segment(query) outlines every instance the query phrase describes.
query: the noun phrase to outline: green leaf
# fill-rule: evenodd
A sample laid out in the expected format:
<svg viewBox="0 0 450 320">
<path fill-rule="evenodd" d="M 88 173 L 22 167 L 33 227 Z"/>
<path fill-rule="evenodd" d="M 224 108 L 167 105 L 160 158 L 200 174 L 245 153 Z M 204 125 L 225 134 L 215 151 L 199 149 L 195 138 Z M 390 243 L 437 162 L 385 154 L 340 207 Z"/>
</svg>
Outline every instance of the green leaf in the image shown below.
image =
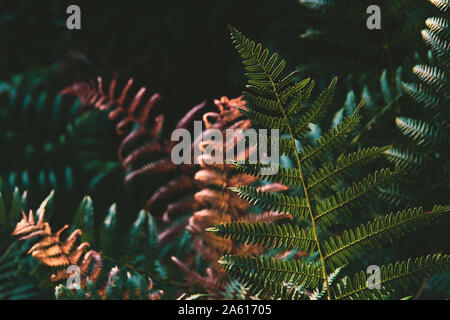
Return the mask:
<svg viewBox="0 0 450 320">
<path fill-rule="evenodd" d="M 316 286 L 319 282 L 323 281 L 321 267 L 314 264 L 308 264 L 305 262 L 298 260 L 289 261 L 276 259 L 269 257 L 261 257 L 239 256 L 225 255 L 219 261 L 222 267 L 233 277 L 240 281 L 243 285 L 248 286 L 250 290 L 258 294 L 264 299 L 288 298 L 293 299 L 301 298 L 304 294 L 305 289 Z"/>
<path fill-rule="evenodd" d="M 258 245 L 267 248 L 276 248 L 291 249 L 295 248 L 299 251 L 307 252 L 308 254 L 312 253 L 316 245 L 314 236 L 311 229 L 301 229 L 296 225 L 287 224 L 277 225 L 270 223 L 257 223 L 234 222 L 218 225 L 206 230 L 212 232 L 216 235 L 225 238 L 230 238 L 234 240 L 248 244 Z"/>
<path fill-rule="evenodd" d="M 386 266 L 381 267 L 380 281 L 376 283 L 371 283 L 371 287 L 367 285 L 368 275 L 363 271 L 354 275 L 353 278 L 346 277 L 338 282 L 333 290 L 334 297 L 339 300 L 360 300 L 365 299 L 370 300 L 383 298 L 383 295 L 393 290 L 403 290 L 409 287 L 411 284 L 418 283 L 425 277 L 432 273 L 439 272 L 448 268 L 450 264 L 450 256 L 437 254 L 435 255 L 423 256 L 415 259 L 411 259 Z M 373 288 L 379 284 L 381 289 Z"/>
<path fill-rule="evenodd" d="M 294 196 L 286 196 L 282 194 L 273 193 L 269 192 L 264 192 L 257 190 L 257 188 L 249 186 L 239 186 L 237 187 L 228 188 L 232 191 L 237 193 L 239 197 L 247 201 L 251 204 L 260 206 L 266 208 L 266 209 L 289 214 L 295 217 L 303 218 L 308 215 L 308 207 L 305 199 Z"/>
<path fill-rule="evenodd" d="M 326 167 L 320 168 L 312 173 L 307 182 L 307 187 L 312 193 L 325 190 L 345 174 L 351 175 L 354 171 L 357 165 L 361 166 L 371 162 L 391 148 L 391 146 L 387 146 L 382 148 L 377 147 L 361 149 L 351 154 L 344 156 L 337 161 L 336 164 L 329 163 Z"/>
<path fill-rule="evenodd" d="M 392 213 L 369 222 L 365 225 L 361 225 L 352 230 L 345 230 L 341 237 L 332 237 L 322 244 L 324 258 L 328 265 L 333 268 L 348 263 L 352 260 L 359 257 L 364 252 L 378 248 L 382 248 L 382 245 L 393 242 L 394 240 L 404 236 L 420 227 L 424 227 L 435 221 L 443 215 L 450 213 L 450 206 L 436 206 L 432 212 L 424 213 L 422 208 L 415 208 Z"/>
</svg>

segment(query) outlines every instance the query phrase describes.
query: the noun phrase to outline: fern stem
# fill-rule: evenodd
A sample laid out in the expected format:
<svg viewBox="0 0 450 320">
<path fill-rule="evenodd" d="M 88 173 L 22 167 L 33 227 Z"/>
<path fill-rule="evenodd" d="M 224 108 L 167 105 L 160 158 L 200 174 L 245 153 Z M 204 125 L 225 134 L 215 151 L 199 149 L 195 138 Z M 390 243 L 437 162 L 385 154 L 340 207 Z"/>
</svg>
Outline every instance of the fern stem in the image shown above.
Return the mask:
<svg viewBox="0 0 450 320">
<path fill-rule="evenodd" d="M 299 172 L 300 178 L 305 195 L 305 197 L 312 224 L 312 229 L 314 237 L 319 254 L 321 262 L 324 280 L 327 291 L 328 300 L 331 300 L 331 291 L 330 291 L 324 256 L 321 249 L 317 231 L 316 226 L 315 220 L 309 199 L 308 193 L 308 189 L 306 185 L 302 170 L 301 160 L 297 148 L 294 148 Z M 293 146 L 296 146 L 295 140 L 291 125 L 284 108 L 279 97 L 277 89 L 271 75 L 267 71 L 263 65 L 260 65 L 269 79 L 275 93 L 276 99 L 284 118 L 285 118 L 287 126 L 291 139 Z"/>
</svg>

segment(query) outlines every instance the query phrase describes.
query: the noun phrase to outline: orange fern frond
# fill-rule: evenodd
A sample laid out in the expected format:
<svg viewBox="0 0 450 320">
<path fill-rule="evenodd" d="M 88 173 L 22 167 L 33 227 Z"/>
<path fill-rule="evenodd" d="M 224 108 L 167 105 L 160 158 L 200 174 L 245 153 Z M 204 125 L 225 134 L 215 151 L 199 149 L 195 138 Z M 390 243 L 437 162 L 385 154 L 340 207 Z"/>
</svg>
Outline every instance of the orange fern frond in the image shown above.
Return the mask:
<svg viewBox="0 0 450 320">
<path fill-rule="evenodd" d="M 136 186 L 151 182 L 157 176 L 169 181 L 167 185 L 150 196 L 146 193 L 147 199 L 145 208 L 156 214 L 160 209 L 153 206 L 161 206 L 161 201 L 167 198 L 169 194 L 173 196 L 178 193 L 182 193 L 193 189 L 193 184 L 187 183 L 186 179 L 178 179 L 179 175 L 192 176 L 196 165 L 190 164 L 175 165 L 170 158 L 171 151 L 177 142 L 172 141 L 161 134 L 164 122 L 164 115 L 153 117 L 151 112 L 161 97 L 157 92 L 146 99 L 147 91 L 146 87 L 141 87 L 133 97 L 131 93 L 134 80 L 130 79 L 120 91 L 117 78 L 115 74 L 109 85 L 105 87 L 103 77 L 98 77 L 96 81 L 76 83 L 64 89 L 61 94 L 70 94 L 79 97 L 85 106 L 108 112 L 108 116 L 115 124 L 117 133 L 121 140 L 118 149 L 118 158 L 125 170 L 124 185 L 129 190 L 149 190 Z M 177 124 L 175 129 L 187 128 L 205 106 L 205 101 L 188 111 Z"/>
<path fill-rule="evenodd" d="M 91 245 L 86 242 L 81 243 L 76 249 L 72 248 L 82 233 L 81 229 L 77 229 L 64 241 L 60 240 L 61 233 L 70 226 L 66 225 L 57 232 L 53 234 L 49 223 L 44 221 L 45 208 L 38 212 L 38 220 L 35 222 L 34 213 L 30 210 L 28 218 L 22 210 L 22 219 L 16 226 L 12 234 L 22 240 L 38 238 L 38 242 L 32 246 L 28 252 L 30 254 L 44 265 L 57 269 L 56 273 L 51 275 L 51 280 L 55 282 L 61 280 L 68 279 L 70 275 L 65 267 L 72 265 L 78 265 L 83 276 L 83 279 L 87 278 L 91 281 L 96 281 L 102 267 L 102 260 L 98 252 L 91 250 L 85 252 Z M 83 256 L 83 261 L 79 261 Z"/>
</svg>

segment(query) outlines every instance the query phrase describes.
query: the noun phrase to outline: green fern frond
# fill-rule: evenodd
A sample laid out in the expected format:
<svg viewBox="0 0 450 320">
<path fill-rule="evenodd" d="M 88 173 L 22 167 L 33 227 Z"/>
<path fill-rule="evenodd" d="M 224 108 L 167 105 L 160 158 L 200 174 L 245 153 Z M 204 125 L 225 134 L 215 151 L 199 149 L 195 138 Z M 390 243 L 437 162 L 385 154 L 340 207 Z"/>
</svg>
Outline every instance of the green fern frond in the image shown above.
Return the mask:
<svg viewBox="0 0 450 320">
<path fill-rule="evenodd" d="M 337 223 L 336 216 L 340 214 L 350 214 L 350 207 L 360 203 L 362 197 L 366 196 L 368 193 L 386 185 L 386 183 L 391 182 L 393 178 L 398 172 L 397 170 L 392 172 L 388 168 L 369 174 L 369 175 L 361 181 L 353 183 L 353 186 L 328 198 L 317 203 L 316 208 L 316 214 L 315 218 L 317 222 L 323 225 L 329 225 Z"/>
<path fill-rule="evenodd" d="M 336 128 L 331 129 L 327 132 L 323 134 L 317 142 L 317 146 L 314 147 L 307 145 L 304 146 L 304 151 L 301 155 L 302 162 L 306 164 L 310 164 L 312 160 L 318 159 L 322 155 L 331 147 L 338 148 L 341 142 L 345 139 L 345 135 L 349 132 L 356 128 L 360 120 L 358 113 L 366 101 L 363 99 L 356 109 L 353 115 L 344 119 Z"/>
<path fill-rule="evenodd" d="M 450 7 L 450 1 L 448 0 L 428 0 L 437 7 L 444 12 L 446 12 Z"/>
<path fill-rule="evenodd" d="M 327 292 L 326 288 L 327 286 L 323 285 L 322 289 L 316 288 L 309 297 L 310 300 L 319 300 L 324 296 L 325 296 Z M 346 266 L 342 266 L 333 271 L 332 273 L 328 275 L 328 285 L 330 288 L 331 287 L 340 274 L 341 272 L 345 267 Z"/>
<path fill-rule="evenodd" d="M 425 277 L 432 273 L 439 272 L 449 267 L 450 263 L 450 256 L 437 254 L 418 258 L 400 262 L 381 267 L 381 278 L 378 283 L 374 283 L 369 286 L 367 285 L 368 275 L 363 271 L 354 275 L 353 279 L 346 277 L 339 282 L 333 290 L 333 294 L 337 300 L 355 300 L 376 299 L 383 298 L 383 294 L 389 290 L 404 289 L 408 284 L 421 282 Z M 378 290 L 373 287 L 379 284 L 382 288 Z"/>
<path fill-rule="evenodd" d="M 263 298 L 289 298 L 293 299 L 301 297 L 307 288 L 316 286 L 319 282 L 323 281 L 320 266 L 313 264 L 309 264 L 299 260 L 294 260 L 290 261 L 275 259 L 267 257 L 233 256 L 227 255 L 221 258 L 219 262 L 226 271 L 241 282 L 251 290 L 262 295 Z"/>
<path fill-rule="evenodd" d="M 296 225 L 287 224 L 277 225 L 270 223 L 256 223 L 234 222 L 221 225 L 218 225 L 206 230 L 224 238 L 230 238 L 234 240 L 248 244 L 258 245 L 267 248 L 278 248 L 291 249 L 295 248 L 299 251 L 306 252 L 310 254 L 313 252 L 316 246 L 314 236 L 311 229 L 301 229 Z"/>
<path fill-rule="evenodd" d="M 409 172 L 413 172 L 417 173 L 423 169 L 428 166 L 428 157 L 424 154 L 417 151 L 405 150 L 398 148 L 391 148 L 393 149 L 386 150 L 385 154 L 387 158 L 402 170 L 408 170 Z"/>
<path fill-rule="evenodd" d="M 271 128 L 280 130 L 280 134 L 288 134 L 288 129 L 287 122 L 285 119 L 275 116 L 266 115 L 251 109 L 245 110 L 240 108 L 240 110 L 247 118 L 251 120 L 254 125 L 265 128 Z"/>
<path fill-rule="evenodd" d="M 356 152 L 347 155 L 338 160 L 335 164 L 329 163 L 326 167 L 320 168 L 311 174 L 307 181 L 307 188 L 312 192 L 316 192 L 325 190 L 330 185 L 334 183 L 345 174 L 352 174 L 356 164 L 363 165 L 372 161 L 391 148 L 391 146 L 387 146 L 382 148 L 376 147 L 361 149 Z"/>
<path fill-rule="evenodd" d="M 417 199 L 414 194 L 413 190 L 409 190 L 405 187 L 401 186 L 397 183 L 395 183 L 389 187 L 385 188 L 380 188 L 379 195 L 381 199 L 387 202 L 399 207 L 406 207 L 411 206 L 417 204 Z"/>
<path fill-rule="evenodd" d="M 431 49 L 434 55 L 441 61 L 444 66 L 448 67 L 450 60 L 450 52 L 449 54 L 450 46 L 450 41 L 443 39 L 436 34 L 426 28 L 425 30 L 422 30 L 421 34 L 424 41 Z"/>
<path fill-rule="evenodd" d="M 330 104 L 333 98 L 337 80 L 335 77 L 330 84 L 328 88 L 326 88 L 314 102 L 311 108 L 308 109 L 296 122 L 293 128 L 294 137 L 299 140 L 303 138 L 306 133 L 308 133 L 309 129 L 308 125 L 313 122 L 319 121 L 325 112 L 325 108 Z M 300 111 L 299 109 L 295 111 Z"/>
<path fill-rule="evenodd" d="M 429 147 L 433 147 L 439 145 L 445 145 L 449 138 L 445 131 L 442 130 L 427 122 L 411 118 L 402 117 L 398 117 L 396 120 L 396 124 L 400 130 L 403 134 L 411 139 L 419 146 Z"/>
<path fill-rule="evenodd" d="M 280 99 L 282 103 L 290 105 L 292 109 L 297 106 L 303 101 L 307 100 L 311 91 L 314 87 L 314 82 L 310 83 L 310 79 L 306 79 L 294 85 L 290 85 L 296 73 L 295 71 L 283 79 L 276 83 L 276 87 L 281 91 Z M 251 106 L 275 112 L 279 112 L 279 104 L 272 90 L 263 91 L 269 97 L 264 97 L 260 95 L 255 95 L 247 91 L 243 92 L 244 96 L 248 99 Z M 257 92 L 261 91 L 260 88 L 253 86 L 249 87 Z M 310 85 L 306 87 L 309 83 Z"/>
<path fill-rule="evenodd" d="M 242 57 L 245 68 L 248 72 L 245 74 L 249 80 L 249 84 L 261 87 L 272 87 L 272 81 L 275 81 L 284 69 L 285 65 L 285 60 L 278 61 L 278 54 L 274 54 L 269 57 L 269 51 L 266 49 L 263 50 L 262 45 L 248 39 L 240 32 L 233 27 L 229 26 L 230 31 L 232 35 L 232 40 L 236 47 L 236 49 Z"/>
<path fill-rule="evenodd" d="M 263 167 L 267 167 L 269 165 L 264 165 L 260 163 L 255 164 L 251 164 L 247 162 L 241 164 L 237 163 L 234 163 L 235 168 L 239 171 L 253 176 L 258 177 L 269 182 L 277 182 L 284 185 L 292 187 L 297 187 L 301 186 L 301 178 L 300 174 L 298 170 L 294 168 L 285 168 L 280 166 L 273 170 L 277 170 L 277 172 L 271 175 L 267 175 L 261 176 L 260 171 Z"/>
<path fill-rule="evenodd" d="M 360 254 L 372 249 L 381 248 L 383 244 L 392 242 L 393 240 L 404 236 L 410 232 L 415 230 L 419 227 L 425 227 L 442 216 L 450 212 L 450 206 L 435 206 L 431 212 L 423 212 L 422 207 L 400 211 L 396 213 L 392 213 L 369 222 L 365 225 L 361 225 L 352 230 L 345 230 L 342 236 L 338 237 L 333 237 L 323 243 L 324 252 L 324 258 L 332 269 L 340 265 L 347 264 L 354 259 L 359 257 Z"/>
<path fill-rule="evenodd" d="M 440 100 L 430 88 L 426 87 L 413 83 L 403 83 L 402 86 L 404 91 L 415 101 L 420 104 L 424 104 L 427 107 L 436 107 L 440 105 Z"/>
<path fill-rule="evenodd" d="M 305 144 L 302 140 L 314 121 L 322 116 L 324 107 L 331 102 L 332 92 L 336 83 L 334 79 L 329 88 L 308 108 L 298 101 L 306 101 L 302 95 L 311 95 L 312 85 L 306 86 L 305 81 L 298 85 L 283 81 L 283 89 L 279 88 L 280 81 L 276 80 L 285 65 L 284 60 L 275 68 L 276 54 L 272 55 L 272 61 L 267 65 L 269 52 L 246 38 L 235 29 L 231 28 L 232 37 L 246 67 L 253 104 L 265 116 L 264 110 L 269 112 L 269 116 L 276 115 L 277 119 L 284 119 L 283 129 L 291 139 L 283 137 L 277 141 L 283 145 L 281 152 L 297 159 L 296 169 L 282 168 L 272 176 L 264 177 L 260 175 L 260 169 L 269 165 L 245 163 L 236 165 L 237 170 L 268 181 L 279 182 L 294 187 L 291 191 L 300 191 L 303 197 L 263 192 L 254 187 L 242 186 L 231 188 L 240 198 L 273 211 L 283 212 L 307 221 L 294 220 L 295 224 L 259 223 L 242 222 L 217 225 L 207 230 L 223 238 L 274 249 L 295 249 L 308 252 L 311 256 L 307 260 L 318 264 L 309 265 L 300 259 L 277 260 L 267 257 L 223 256 L 220 261 L 225 270 L 258 296 L 265 298 L 296 298 L 321 297 L 326 291 L 328 299 L 332 299 L 335 292 L 329 289 L 333 286 L 339 288 L 338 296 L 345 299 L 347 289 L 352 287 L 341 281 L 338 285 L 332 285 L 333 270 L 337 270 L 370 249 L 375 249 L 420 227 L 428 225 L 438 217 L 450 211 L 450 207 L 435 206 L 432 212 L 426 213 L 420 208 L 406 210 L 384 216 L 353 229 L 344 231 L 341 237 L 334 236 L 323 242 L 324 234 L 329 233 L 328 226 L 337 223 L 341 215 L 351 213 L 351 208 L 362 203 L 363 198 L 374 192 L 383 193 L 399 172 L 399 165 L 394 170 L 386 169 L 378 170 L 357 182 L 353 182 L 350 188 L 342 190 L 340 180 L 349 174 L 360 174 L 355 168 L 363 166 L 389 151 L 390 146 L 362 149 L 351 154 L 341 154 L 334 164 L 328 159 L 333 156 L 332 151 L 340 147 L 347 137 L 356 127 L 360 120 L 359 112 L 365 102 L 364 98 L 355 109 L 356 95 L 349 96 L 343 110 L 352 115 L 345 118 L 340 116 L 331 130 L 320 136 L 314 135 L 314 146 Z M 442 87 L 441 74 L 437 70 L 417 67 L 416 71 L 434 88 Z M 394 98 L 386 72 L 381 79 L 382 94 L 389 108 L 401 95 Z M 405 168 L 407 162 L 421 162 L 422 159 L 393 151 L 390 155 L 398 157 L 397 163 Z M 404 2 L 389 7 L 392 15 L 400 16 L 410 4 Z M 422 135 L 438 135 L 435 130 L 420 129 Z M 268 128 L 279 126 L 279 122 L 264 121 Z M 392 292 L 379 291 L 378 297 L 387 298 Z M 414 137 L 418 134 L 411 132 L 418 128 L 408 129 L 404 133 Z M 321 192 L 331 193 L 335 193 L 327 198 L 321 198 Z M 415 275 L 405 274 L 405 281 L 411 280 Z M 401 78 L 397 74 L 397 88 L 401 87 Z M 365 296 L 351 291 L 348 296 Z M 300 229 L 304 222 L 308 223 L 309 228 Z M 389 273 L 385 282 L 393 282 Z M 313 265 L 313 271 L 306 269 Z M 325 159 L 328 164 L 321 166 Z M 369 205 L 366 210 L 372 211 Z"/>
<path fill-rule="evenodd" d="M 438 68 L 425 65 L 417 65 L 413 67 L 413 72 L 421 81 L 427 85 L 431 86 L 439 92 L 444 92 L 448 89 L 449 83 L 448 84 L 447 74 L 442 70 Z"/>
<path fill-rule="evenodd" d="M 445 19 L 441 17 L 430 17 L 432 18 L 428 18 L 425 22 L 426 26 L 434 33 L 438 34 L 440 36 L 445 38 L 449 38 L 450 36 L 449 25 L 448 20 Z"/>
<path fill-rule="evenodd" d="M 232 191 L 237 193 L 239 197 L 247 201 L 251 204 L 260 206 L 270 210 L 289 214 L 295 217 L 306 217 L 308 213 L 308 207 L 305 199 L 294 196 L 288 196 L 281 194 L 260 191 L 256 188 L 251 186 L 239 186 L 237 187 L 228 188 Z"/>
<path fill-rule="evenodd" d="M 271 142 L 272 140 L 276 146 L 277 144 L 279 153 L 281 155 L 291 156 L 294 157 L 296 153 L 297 151 L 298 153 L 297 147 L 295 141 L 293 142 L 291 138 L 278 137 L 272 136 L 270 137 L 271 141 L 269 139 L 266 135 L 258 135 L 258 140 L 260 144 L 268 146 L 267 147 L 269 152 L 270 150 L 271 152 Z"/>
</svg>

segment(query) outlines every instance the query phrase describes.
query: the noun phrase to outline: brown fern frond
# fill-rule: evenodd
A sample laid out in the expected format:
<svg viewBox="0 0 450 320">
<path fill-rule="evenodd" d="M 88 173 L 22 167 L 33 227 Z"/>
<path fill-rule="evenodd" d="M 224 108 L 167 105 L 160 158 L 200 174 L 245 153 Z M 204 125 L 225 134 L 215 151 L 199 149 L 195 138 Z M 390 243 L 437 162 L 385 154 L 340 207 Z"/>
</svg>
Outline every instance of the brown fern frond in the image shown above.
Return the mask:
<svg viewBox="0 0 450 320">
<path fill-rule="evenodd" d="M 237 222 L 245 222 L 249 223 L 264 222 L 268 223 L 273 222 L 280 220 L 287 219 L 292 220 L 293 218 L 291 215 L 274 211 L 268 211 L 261 213 L 257 214 L 253 214 L 242 217 L 237 220 Z"/>
<path fill-rule="evenodd" d="M 92 250 L 85 252 L 90 246 L 88 242 L 81 243 L 76 249 L 72 249 L 74 244 L 82 234 L 81 230 L 77 229 L 64 241 L 60 240 L 61 233 L 69 227 L 66 225 L 57 232 L 53 234 L 50 226 L 44 219 L 45 209 L 42 210 L 36 223 L 34 217 L 34 213 L 30 210 L 28 218 L 22 210 L 22 219 L 16 226 L 12 234 L 22 240 L 34 238 L 39 238 L 38 242 L 29 249 L 28 254 L 30 254 L 44 265 L 58 269 L 51 277 L 51 281 L 57 281 L 69 278 L 70 274 L 68 274 L 65 268 L 61 269 L 70 265 L 78 265 L 84 278 L 88 277 L 92 281 L 96 281 L 101 269 L 102 261 L 98 253 Z M 95 264 L 90 268 L 92 259 Z M 83 260 L 80 264 L 79 261 L 83 256 Z"/>
<path fill-rule="evenodd" d="M 78 96 L 85 105 L 90 105 L 101 110 L 109 110 L 108 117 L 116 123 L 116 130 L 119 135 L 124 134 L 131 129 L 129 127 L 135 123 L 139 124 L 141 128 L 146 128 L 146 124 L 149 119 L 150 111 L 161 97 L 158 93 L 151 95 L 145 104 L 141 106 L 141 103 L 144 98 L 146 91 L 145 87 L 140 88 L 129 104 L 125 105 L 129 91 L 134 81 L 131 77 L 118 96 L 115 94 L 117 83 L 117 76 L 114 74 L 107 92 L 103 91 L 103 81 L 102 77 L 97 77 L 97 84 L 90 82 L 86 82 L 76 83 L 66 88 L 61 92 L 63 95 L 70 94 Z"/>
<path fill-rule="evenodd" d="M 155 203 L 159 201 L 166 200 L 171 197 L 184 191 L 192 189 L 194 186 L 194 182 L 191 177 L 185 174 L 184 173 L 181 177 L 170 180 L 167 184 L 163 186 L 154 193 L 152 197 L 148 200 L 145 207 L 149 208 Z"/>
<path fill-rule="evenodd" d="M 172 218 L 183 213 L 195 211 L 201 207 L 200 203 L 196 201 L 192 195 L 189 195 L 168 205 L 163 215 L 163 221 L 167 222 L 171 221 Z"/>
<path fill-rule="evenodd" d="M 183 220 L 173 224 L 168 228 L 158 234 L 158 241 L 159 245 L 164 245 L 164 244 L 169 242 L 175 238 L 179 235 L 186 229 L 187 221 L 183 219 Z"/>
<path fill-rule="evenodd" d="M 206 276 L 202 276 L 188 267 L 176 257 L 172 256 L 171 258 L 174 263 L 185 273 L 189 282 L 196 284 L 203 288 L 216 297 L 220 297 L 220 293 L 223 292 L 224 287 L 217 278 L 215 278 L 213 273 L 209 267 L 206 271 L 207 275 Z"/>
<path fill-rule="evenodd" d="M 92 291 L 87 290 L 88 282 L 95 284 L 95 287 L 101 289 L 95 290 L 96 294 L 102 299 L 106 299 L 108 286 L 114 283 L 114 279 L 120 270 L 116 267 L 110 268 L 108 279 L 105 284 L 101 282 L 103 269 L 103 258 L 100 252 L 89 250 L 90 244 L 87 242 L 83 242 L 75 248 L 73 247 L 83 233 L 79 228 L 75 230 L 64 240 L 61 239 L 61 235 L 64 230 L 68 229 L 68 224 L 55 233 L 53 233 L 49 223 L 44 221 L 45 207 L 49 197 L 43 203 L 37 212 L 37 222 L 34 213 L 30 210 L 28 217 L 22 210 L 22 218 L 17 224 L 11 235 L 19 237 L 19 240 L 37 239 L 37 242 L 29 249 L 28 254 L 30 254 L 42 264 L 51 268 L 55 271 L 50 277 L 51 282 L 61 282 L 68 279 L 72 274 L 68 272 L 67 266 L 78 266 L 80 273 L 81 279 L 80 283 L 81 289 L 86 290 L 86 298 L 91 298 Z M 148 277 L 149 282 L 147 298 L 151 300 L 159 299 L 163 293 L 161 290 L 153 290 L 153 283 L 150 277 Z M 132 296 L 141 296 L 141 289 L 137 288 Z M 131 296 L 127 289 L 123 294 L 123 298 L 127 299 Z M 75 289 L 66 288 L 70 291 Z M 61 289 L 58 286 L 57 291 Z"/>
<path fill-rule="evenodd" d="M 157 215 L 161 206 L 159 202 L 169 194 L 175 197 L 176 191 L 181 193 L 195 186 L 189 186 L 185 179 L 179 181 L 179 186 L 174 181 L 171 187 L 167 186 L 151 195 L 151 189 L 140 187 L 146 183 L 153 184 L 156 176 L 169 181 L 181 174 L 192 176 L 196 165 L 190 164 L 175 165 L 170 158 L 170 153 L 177 142 L 171 141 L 170 137 L 163 137 L 162 130 L 164 122 L 164 115 L 153 117 L 151 112 L 161 97 L 156 93 L 147 98 L 147 90 L 144 86 L 138 90 L 136 94 L 132 95 L 133 78 L 129 80 L 120 90 L 117 78 L 114 74 L 109 86 L 105 86 L 102 77 L 98 77 L 96 82 L 84 82 L 76 83 L 64 89 L 61 94 L 70 94 L 79 97 L 84 105 L 108 112 L 108 116 L 115 124 L 117 133 L 121 140 L 118 149 L 118 158 L 125 170 L 124 185 L 128 190 L 146 194 L 141 197 L 147 197 L 146 209 Z M 175 129 L 186 128 L 191 124 L 201 110 L 205 107 L 206 103 L 202 102 L 188 111 L 177 124 Z M 160 207 L 154 209 L 155 204 Z"/>
<path fill-rule="evenodd" d="M 232 254 L 259 254 L 262 250 L 256 246 L 237 243 L 232 240 L 219 237 L 205 231 L 209 227 L 227 222 L 235 221 L 262 220 L 273 221 L 289 217 L 275 212 L 260 214 L 249 214 L 249 204 L 227 188 L 239 185 L 251 185 L 258 181 L 257 177 L 241 173 L 235 170 L 233 165 L 225 163 L 214 163 L 209 154 L 205 153 L 200 155 L 197 159 L 201 168 L 195 173 L 194 177 L 196 184 L 201 190 L 195 193 L 194 198 L 200 206 L 199 210 L 193 213 L 190 219 L 187 228 L 193 235 L 195 249 L 205 261 L 210 262 L 209 272 L 214 279 L 220 279 L 220 283 L 228 283 L 228 276 L 217 263 L 217 259 L 225 253 Z M 212 149 L 223 148 L 224 155 L 233 148 L 235 152 L 242 135 L 236 135 L 229 137 L 225 134 L 227 129 L 238 129 L 245 130 L 251 127 L 251 121 L 244 120 L 239 108 L 246 109 L 246 102 L 240 97 L 233 99 L 223 97 L 214 101 L 219 111 L 204 113 L 203 118 L 203 123 L 206 129 L 201 142 L 199 141 L 200 150 L 204 151 L 208 146 Z M 215 294 L 207 285 L 206 279 L 190 269 L 188 262 L 173 261 L 187 274 L 187 280 L 204 286 L 210 293 Z M 224 145 L 218 146 L 216 141 L 204 138 L 209 129 L 219 129 L 227 139 Z M 259 189 L 271 192 L 287 190 L 286 186 L 277 183 L 259 187 Z M 256 146 L 247 146 L 241 155 L 235 155 L 235 159 L 248 159 L 251 153 L 256 151 Z"/>
</svg>

